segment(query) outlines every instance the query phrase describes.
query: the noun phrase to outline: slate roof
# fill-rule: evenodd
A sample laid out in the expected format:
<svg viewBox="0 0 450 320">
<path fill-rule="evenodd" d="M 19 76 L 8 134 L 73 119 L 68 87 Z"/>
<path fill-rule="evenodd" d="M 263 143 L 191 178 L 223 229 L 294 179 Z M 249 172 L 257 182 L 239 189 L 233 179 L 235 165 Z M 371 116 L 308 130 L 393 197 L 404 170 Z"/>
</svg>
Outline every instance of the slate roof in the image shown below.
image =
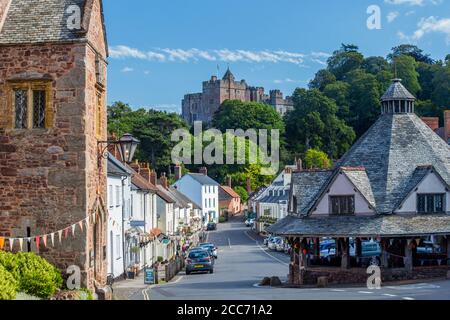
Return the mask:
<svg viewBox="0 0 450 320">
<path fill-rule="evenodd" d="M 434 214 L 430 215 L 379 215 L 367 217 L 368 216 L 338 216 L 316 217 L 311 216 L 303 218 L 292 216 L 288 216 L 266 229 L 269 233 L 274 233 L 281 236 L 295 236 L 300 234 L 307 237 L 376 237 L 380 236 L 389 237 L 408 237 L 431 235 L 446 235 L 450 234 L 450 215 L 442 214 Z"/>
<path fill-rule="evenodd" d="M 360 192 L 363 196 L 374 209 L 376 206 L 375 200 L 371 184 L 366 172 L 365 168 L 359 168 L 354 169 L 348 168 L 341 168 L 342 171 L 353 184 Z"/>
<path fill-rule="evenodd" d="M 226 72 L 223 77 L 223 80 L 227 80 L 234 81 L 235 78 L 233 74 L 229 68 L 228 68 Z"/>
<path fill-rule="evenodd" d="M 278 204 L 280 200 L 281 201 L 288 201 L 289 199 L 289 192 L 287 189 L 284 193 L 278 194 L 278 191 L 276 192 L 272 195 L 268 195 L 260 199 L 259 200 L 260 203 L 271 203 Z"/>
<path fill-rule="evenodd" d="M 314 171 L 310 171 L 294 172 L 292 176 L 292 189 L 293 194 L 297 199 L 297 213 L 307 214 L 311 209 L 315 202 L 322 192 L 324 188 L 326 188 L 329 182 L 333 175 L 333 170 L 320 170 Z"/>
<path fill-rule="evenodd" d="M 72 14 L 66 12 L 69 5 L 78 5 L 83 11 L 85 0 L 12 0 L 2 29 L 0 33 L 0 44 L 16 44 L 27 43 L 50 42 L 77 40 L 85 36 L 78 31 L 67 29 L 67 21 Z"/>
<path fill-rule="evenodd" d="M 408 194 L 411 189 L 410 185 L 418 178 L 416 168 L 424 166 L 433 166 L 437 172 L 447 184 L 450 184 L 450 146 L 443 141 L 440 137 L 419 118 L 414 114 L 383 114 L 378 120 L 358 142 L 351 148 L 337 164 L 337 166 L 350 167 L 362 166 L 366 169 L 368 180 L 372 189 L 377 212 L 382 213 L 392 213 L 400 201 Z"/>
<path fill-rule="evenodd" d="M 220 186 L 221 185 L 208 176 L 203 174 L 195 173 L 188 173 L 187 175 L 191 177 L 202 185 L 216 186 Z"/>
<path fill-rule="evenodd" d="M 107 170 L 108 175 L 122 176 L 127 175 L 125 176 L 129 176 L 133 173 L 130 170 L 110 153 L 108 151 L 108 155 Z"/>
<path fill-rule="evenodd" d="M 401 82 L 401 79 L 394 79 L 392 84 L 391 85 L 382 97 L 381 99 L 382 101 L 391 100 L 400 100 L 404 99 L 409 100 L 415 100 L 415 97 L 405 88 Z"/>
</svg>

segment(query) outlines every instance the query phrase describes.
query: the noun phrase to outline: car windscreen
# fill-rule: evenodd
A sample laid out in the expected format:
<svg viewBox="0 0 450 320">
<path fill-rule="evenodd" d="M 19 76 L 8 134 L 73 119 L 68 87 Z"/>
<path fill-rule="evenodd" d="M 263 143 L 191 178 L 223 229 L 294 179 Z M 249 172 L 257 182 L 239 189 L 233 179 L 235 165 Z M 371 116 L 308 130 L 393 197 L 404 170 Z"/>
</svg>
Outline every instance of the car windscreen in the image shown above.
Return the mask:
<svg viewBox="0 0 450 320">
<path fill-rule="evenodd" d="M 197 252 L 192 252 L 189 254 L 189 258 L 193 259 L 197 259 L 206 258 L 209 256 L 207 252 L 203 251 L 195 251 Z"/>
</svg>

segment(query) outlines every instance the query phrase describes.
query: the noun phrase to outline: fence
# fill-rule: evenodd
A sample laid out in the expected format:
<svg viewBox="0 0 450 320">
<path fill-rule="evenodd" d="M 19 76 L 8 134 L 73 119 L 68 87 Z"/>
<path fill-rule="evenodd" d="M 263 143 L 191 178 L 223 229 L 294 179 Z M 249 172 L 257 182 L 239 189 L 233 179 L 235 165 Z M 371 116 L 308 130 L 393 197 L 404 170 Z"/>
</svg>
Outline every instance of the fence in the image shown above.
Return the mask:
<svg viewBox="0 0 450 320">
<path fill-rule="evenodd" d="M 158 274 L 158 280 L 163 280 L 167 282 L 174 278 L 184 267 L 184 261 L 182 258 L 178 257 L 176 259 L 170 262 L 164 266 L 164 272 L 159 271 Z"/>
</svg>

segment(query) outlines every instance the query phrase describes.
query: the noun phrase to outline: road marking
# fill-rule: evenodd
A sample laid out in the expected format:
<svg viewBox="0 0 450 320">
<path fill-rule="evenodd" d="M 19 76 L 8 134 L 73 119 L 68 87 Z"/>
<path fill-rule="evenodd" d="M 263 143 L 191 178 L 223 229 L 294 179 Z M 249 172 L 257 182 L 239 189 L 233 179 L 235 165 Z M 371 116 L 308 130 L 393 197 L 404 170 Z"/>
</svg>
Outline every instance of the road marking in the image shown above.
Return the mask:
<svg viewBox="0 0 450 320">
<path fill-rule="evenodd" d="M 358 293 L 365 294 L 371 294 L 374 292 L 364 291 L 358 291 Z"/>
<path fill-rule="evenodd" d="M 383 294 L 384 296 L 391 297 L 397 297 L 397 295 L 391 294 Z"/>
<path fill-rule="evenodd" d="M 183 276 L 179 276 L 175 281 L 171 282 L 168 283 L 171 284 L 175 284 L 179 282 L 179 280 L 180 282 L 182 278 L 183 280 Z"/>
<path fill-rule="evenodd" d="M 231 250 L 231 242 L 229 237 L 228 240 L 229 247 Z"/>
<path fill-rule="evenodd" d="M 344 292 L 347 290 L 339 289 L 331 289 L 331 291 L 336 292 Z"/>
<path fill-rule="evenodd" d="M 142 291 L 143 297 L 144 295 L 144 300 L 146 301 L 150 300 L 149 296 L 147 292 L 147 289 L 145 289 Z"/>
<path fill-rule="evenodd" d="M 289 266 L 289 264 L 277 258 L 270 254 L 262 247 L 261 246 L 258 242 L 258 241 L 251 237 L 248 233 L 248 231 L 246 231 L 243 233 L 252 240 L 255 241 L 256 245 L 267 255 L 273 259 L 286 266 Z"/>
<path fill-rule="evenodd" d="M 414 298 L 408 297 L 404 297 L 401 299 L 411 301 L 416 300 Z"/>
</svg>

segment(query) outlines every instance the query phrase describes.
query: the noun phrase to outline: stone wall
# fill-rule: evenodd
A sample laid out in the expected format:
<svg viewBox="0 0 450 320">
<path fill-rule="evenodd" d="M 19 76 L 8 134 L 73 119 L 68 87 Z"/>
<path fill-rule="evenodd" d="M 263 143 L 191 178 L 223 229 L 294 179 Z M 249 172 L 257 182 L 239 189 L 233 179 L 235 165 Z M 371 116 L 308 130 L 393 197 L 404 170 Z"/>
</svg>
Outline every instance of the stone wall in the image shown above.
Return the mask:
<svg viewBox="0 0 450 320">
<path fill-rule="evenodd" d="M 306 269 L 304 276 L 304 285 L 316 285 L 319 277 L 328 277 L 328 283 L 332 285 L 341 284 L 365 284 L 369 276 L 366 272 L 368 270 L 361 268 L 355 268 L 344 270 L 337 268 L 315 267 Z M 381 269 L 382 282 L 409 280 L 416 280 L 438 278 L 446 278 L 449 268 L 446 266 L 436 266 L 432 267 L 415 267 L 411 273 L 402 268 L 396 269 Z M 299 273 L 299 269 L 298 265 L 294 266 L 290 265 L 289 280 L 289 284 L 300 285 Z"/>
</svg>

